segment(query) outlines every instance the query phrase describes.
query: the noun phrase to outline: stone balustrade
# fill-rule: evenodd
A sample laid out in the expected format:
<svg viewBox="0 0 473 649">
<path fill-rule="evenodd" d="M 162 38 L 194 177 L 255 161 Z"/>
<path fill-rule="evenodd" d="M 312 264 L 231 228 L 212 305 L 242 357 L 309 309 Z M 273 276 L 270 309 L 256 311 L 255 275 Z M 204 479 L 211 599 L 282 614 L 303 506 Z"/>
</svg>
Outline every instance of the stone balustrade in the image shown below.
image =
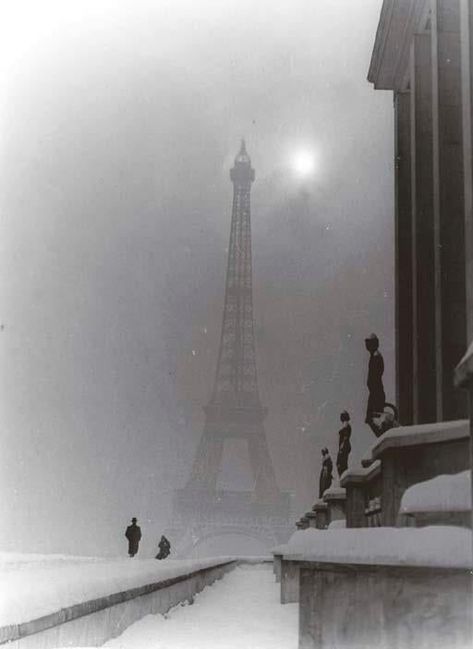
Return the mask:
<svg viewBox="0 0 473 649">
<path fill-rule="evenodd" d="M 402 497 L 407 488 L 422 481 L 428 480 L 442 474 L 454 474 L 470 468 L 470 436 L 468 419 L 449 422 L 444 422 L 403 427 L 392 429 L 383 435 L 371 449 L 372 460 L 380 459 L 381 463 L 381 504 L 380 521 L 382 526 L 392 526 L 402 523 L 397 518 Z"/>
<path fill-rule="evenodd" d="M 332 486 L 324 492 L 323 500 L 327 505 L 327 511 L 328 525 L 337 520 L 345 520 L 346 516 L 346 490 L 342 487 L 334 487 Z"/>
</svg>

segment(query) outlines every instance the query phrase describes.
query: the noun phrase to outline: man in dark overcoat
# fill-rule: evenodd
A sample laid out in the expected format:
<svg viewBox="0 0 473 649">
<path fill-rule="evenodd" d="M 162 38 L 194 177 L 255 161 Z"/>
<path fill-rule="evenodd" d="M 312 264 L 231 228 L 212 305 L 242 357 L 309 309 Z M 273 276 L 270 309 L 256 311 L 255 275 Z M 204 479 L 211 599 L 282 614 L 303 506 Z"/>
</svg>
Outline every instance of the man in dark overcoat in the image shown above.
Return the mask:
<svg viewBox="0 0 473 649">
<path fill-rule="evenodd" d="M 134 516 L 132 519 L 132 524 L 127 527 L 126 530 L 125 535 L 128 540 L 129 545 L 128 552 L 129 556 L 133 557 L 137 554 L 141 537 L 141 529 L 137 524 L 137 520 Z"/>
</svg>

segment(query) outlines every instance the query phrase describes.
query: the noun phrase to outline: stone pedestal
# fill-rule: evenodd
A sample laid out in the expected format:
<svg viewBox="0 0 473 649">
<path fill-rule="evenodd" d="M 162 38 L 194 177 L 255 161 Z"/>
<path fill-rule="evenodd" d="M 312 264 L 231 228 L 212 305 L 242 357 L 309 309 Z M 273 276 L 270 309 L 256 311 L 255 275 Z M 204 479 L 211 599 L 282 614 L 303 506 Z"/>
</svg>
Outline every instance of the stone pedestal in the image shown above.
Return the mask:
<svg viewBox="0 0 473 649">
<path fill-rule="evenodd" d="M 281 604 L 294 603 L 299 601 L 299 565 L 293 561 L 285 561 L 283 558 L 281 565 L 281 581 L 280 600 Z"/>
<path fill-rule="evenodd" d="M 305 517 L 308 519 L 309 523 L 309 528 L 317 528 L 317 516 L 316 512 L 312 511 L 305 513 Z"/>
<path fill-rule="evenodd" d="M 333 521 L 345 519 L 346 501 L 346 490 L 342 487 L 332 487 L 324 492 L 323 501 L 327 504 L 328 510 L 328 524 L 332 523 Z"/>
<path fill-rule="evenodd" d="M 280 584 L 281 578 L 281 568 L 282 554 L 278 554 L 276 553 L 274 555 L 273 573 L 274 571 L 276 582 Z"/>
<path fill-rule="evenodd" d="M 328 524 L 328 506 L 322 499 L 317 500 L 312 509 L 312 510 L 316 515 L 316 528 L 322 530 L 327 528 Z"/>
<path fill-rule="evenodd" d="M 306 515 L 305 515 L 301 517 L 297 525 L 298 529 L 307 529 L 309 526 L 309 520 Z"/>
<path fill-rule="evenodd" d="M 367 468 L 353 469 L 349 469 L 344 473 L 340 482 L 341 486 L 345 488 L 346 492 L 346 524 L 347 528 L 352 528 L 367 527 L 368 523 L 365 512 L 369 502 L 374 498 L 380 496 L 381 490 L 381 462 L 377 460 Z"/>
</svg>

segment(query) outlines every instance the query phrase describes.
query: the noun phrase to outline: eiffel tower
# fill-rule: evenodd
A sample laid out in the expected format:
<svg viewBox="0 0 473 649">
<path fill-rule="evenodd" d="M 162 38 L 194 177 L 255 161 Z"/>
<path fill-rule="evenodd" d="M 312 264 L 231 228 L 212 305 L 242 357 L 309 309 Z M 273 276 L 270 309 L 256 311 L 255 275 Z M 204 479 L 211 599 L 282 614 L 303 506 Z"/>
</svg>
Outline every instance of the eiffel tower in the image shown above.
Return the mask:
<svg viewBox="0 0 473 649">
<path fill-rule="evenodd" d="M 204 410 L 206 419 L 203 432 L 187 485 L 176 493 L 174 507 L 177 526 L 175 536 L 180 530 L 187 538 L 187 546 L 194 546 L 207 537 L 235 532 L 258 538 L 271 545 L 281 542 L 288 534 L 289 494 L 281 492 L 277 485 L 267 443 L 263 422 L 268 410 L 262 406 L 258 389 L 253 315 L 250 193 L 255 174 L 243 140 L 229 176 L 233 184 L 233 200 L 223 316 L 218 359 L 212 395 Z M 246 492 L 218 490 L 217 483 L 225 442 L 232 438 L 246 441 L 255 489 Z"/>
</svg>

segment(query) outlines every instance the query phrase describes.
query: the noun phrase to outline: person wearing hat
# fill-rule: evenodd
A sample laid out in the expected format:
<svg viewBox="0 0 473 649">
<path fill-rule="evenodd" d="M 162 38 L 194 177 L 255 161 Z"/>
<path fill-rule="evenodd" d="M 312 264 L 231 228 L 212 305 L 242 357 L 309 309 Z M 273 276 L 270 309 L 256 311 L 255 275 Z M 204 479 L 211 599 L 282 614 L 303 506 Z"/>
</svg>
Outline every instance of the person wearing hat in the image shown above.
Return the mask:
<svg viewBox="0 0 473 649">
<path fill-rule="evenodd" d="M 386 399 L 382 378 L 384 371 L 384 361 L 379 349 L 379 341 L 377 335 L 373 333 L 365 340 L 365 345 L 370 355 L 368 370 L 367 386 L 369 391 L 369 395 L 365 422 L 371 424 L 374 418 L 383 412 Z"/>
<path fill-rule="evenodd" d="M 128 540 L 129 545 L 128 552 L 130 558 L 134 557 L 136 553 L 137 555 L 140 539 L 141 541 L 141 530 L 137 523 L 136 517 L 133 517 L 131 522 L 133 523 L 126 528 L 125 536 Z"/>
<path fill-rule="evenodd" d="M 342 423 L 342 427 L 339 431 L 339 446 L 336 463 L 339 479 L 345 470 L 346 471 L 348 467 L 348 458 L 351 451 L 351 445 L 350 440 L 351 434 L 350 415 L 345 409 L 340 415 L 340 419 Z"/>
<path fill-rule="evenodd" d="M 333 464 L 327 448 L 323 448 L 321 452 L 322 454 L 322 469 L 320 474 L 319 487 L 319 498 L 322 498 L 325 491 L 331 487 L 333 477 L 332 474 L 333 468 Z"/>
</svg>

